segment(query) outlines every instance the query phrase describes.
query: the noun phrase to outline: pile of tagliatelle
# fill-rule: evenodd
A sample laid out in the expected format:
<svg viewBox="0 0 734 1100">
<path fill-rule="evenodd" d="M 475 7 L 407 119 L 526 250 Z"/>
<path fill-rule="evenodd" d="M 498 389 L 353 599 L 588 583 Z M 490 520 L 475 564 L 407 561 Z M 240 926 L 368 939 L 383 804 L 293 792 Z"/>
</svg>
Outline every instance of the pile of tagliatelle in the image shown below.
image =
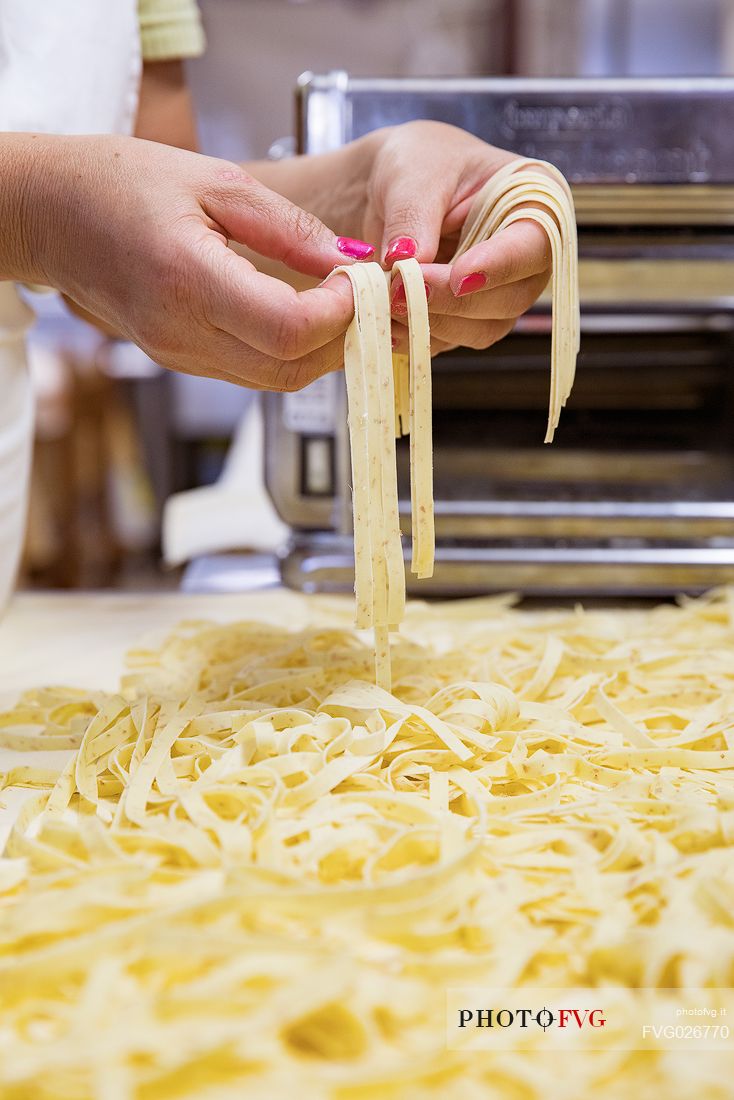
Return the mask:
<svg viewBox="0 0 734 1100">
<path fill-rule="evenodd" d="M 17 755 L 4 784 L 39 788 L 22 808 L 0 865 L 0 1094 L 4 1100 L 225 1100 L 279 1097 L 402 1100 L 436 1097 L 517 1100 L 731 1097 L 732 1044 L 699 1055 L 674 1050 L 493 1053 L 447 1049 L 444 993 L 451 986 L 734 986 L 734 591 L 705 598 L 646 611 L 520 612 L 501 599 L 409 608 L 400 640 L 394 645 L 392 694 L 371 685 L 372 655 L 368 642 L 325 604 L 313 604 L 313 627 L 297 632 L 256 623 L 183 623 L 158 650 L 136 650 L 116 695 L 60 689 L 33 690 L 0 719 L 0 745 Z M 68 764 L 57 772 L 33 764 L 33 750 L 69 750 Z"/>
</svg>

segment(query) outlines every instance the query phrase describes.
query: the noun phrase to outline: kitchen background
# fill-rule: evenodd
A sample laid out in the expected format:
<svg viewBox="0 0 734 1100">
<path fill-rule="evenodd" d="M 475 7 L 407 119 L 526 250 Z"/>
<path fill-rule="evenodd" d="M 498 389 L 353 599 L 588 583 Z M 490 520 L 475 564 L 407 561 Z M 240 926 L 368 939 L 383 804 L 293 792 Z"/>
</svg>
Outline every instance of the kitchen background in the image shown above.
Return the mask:
<svg viewBox="0 0 734 1100">
<path fill-rule="evenodd" d="M 202 153 L 242 160 L 288 150 L 293 127 L 293 89 L 300 72 L 344 69 L 354 75 L 734 75 L 734 0 L 201 0 L 209 48 L 204 57 L 188 65 Z M 30 356 L 38 403 L 34 474 L 22 584 L 43 587 L 132 587 L 178 585 L 179 575 L 160 564 L 160 525 L 163 502 L 170 493 L 212 483 L 220 476 L 233 432 L 252 456 L 252 492 L 262 506 L 254 396 L 227 384 L 163 372 L 133 345 L 108 341 L 87 325 L 70 317 L 54 295 L 32 295 L 39 319 L 31 338 Z"/>
</svg>

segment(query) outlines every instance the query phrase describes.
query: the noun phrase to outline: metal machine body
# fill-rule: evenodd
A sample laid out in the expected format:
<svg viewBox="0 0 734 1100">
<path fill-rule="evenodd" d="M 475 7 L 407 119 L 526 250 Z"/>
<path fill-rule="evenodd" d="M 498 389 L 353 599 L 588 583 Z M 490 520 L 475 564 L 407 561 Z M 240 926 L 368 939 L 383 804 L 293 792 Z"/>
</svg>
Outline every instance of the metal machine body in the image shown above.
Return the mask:
<svg viewBox="0 0 734 1100">
<path fill-rule="evenodd" d="M 556 163 L 572 183 L 578 216 L 582 307 L 582 341 L 576 385 L 552 446 L 542 444 L 548 389 L 550 317 L 542 301 L 501 344 L 482 352 L 456 351 L 434 359 L 434 416 L 437 552 L 435 577 L 420 583 L 420 594 L 466 594 L 513 588 L 532 594 L 663 594 L 734 581 L 734 80 L 354 80 L 340 73 L 303 79 L 298 92 L 300 150 L 323 152 L 381 126 L 424 117 L 457 124 L 492 143 Z M 343 379 L 332 375 L 296 394 L 268 395 L 265 405 L 265 465 L 267 486 L 277 509 L 294 533 L 281 570 L 286 583 L 306 590 L 347 591 L 352 585 L 349 472 Z M 398 462 L 404 530 L 409 530 L 407 449 L 401 443 Z"/>
</svg>

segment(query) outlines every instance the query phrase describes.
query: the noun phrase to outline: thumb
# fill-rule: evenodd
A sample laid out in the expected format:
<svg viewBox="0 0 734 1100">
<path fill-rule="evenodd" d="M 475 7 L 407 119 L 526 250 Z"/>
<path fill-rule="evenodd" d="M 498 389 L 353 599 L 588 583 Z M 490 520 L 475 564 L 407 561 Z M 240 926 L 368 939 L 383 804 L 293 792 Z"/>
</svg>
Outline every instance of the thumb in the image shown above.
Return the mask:
<svg viewBox="0 0 734 1100">
<path fill-rule="evenodd" d="M 204 210 L 216 222 L 226 236 L 269 258 L 280 261 L 293 270 L 321 278 L 331 272 L 335 266 L 357 260 L 368 260 L 374 256 L 374 247 L 366 242 L 337 236 L 316 217 L 265 186 L 236 165 L 220 170 L 213 186 L 207 190 L 201 200 Z"/>
<path fill-rule="evenodd" d="M 403 172 L 392 176 L 385 189 L 383 196 L 384 221 L 380 255 L 384 257 L 385 266 L 390 268 L 397 260 L 414 257 L 423 263 L 434 262 L 437 253 L 448 199 L 438 187 L 434 174 L 422 178 L 414 172 Z"/>
</svg>

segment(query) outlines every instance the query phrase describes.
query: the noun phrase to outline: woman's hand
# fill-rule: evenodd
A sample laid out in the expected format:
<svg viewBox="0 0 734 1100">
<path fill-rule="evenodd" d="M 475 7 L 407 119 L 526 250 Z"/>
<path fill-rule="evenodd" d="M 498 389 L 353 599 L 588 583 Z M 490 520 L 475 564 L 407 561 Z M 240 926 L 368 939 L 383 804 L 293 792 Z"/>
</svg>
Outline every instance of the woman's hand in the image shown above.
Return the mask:
<svg viewBox="0 0 734 1100">
<path fill-rule="evenodd" d="M 544 289 L 550 275 L 550 250 L 546 234 L 533 221 L 519 221 L 483 244 L 477 244 L 449 266 L 474 195 L 499 168 L 515 159 L 515 155 L 486 144 L 468 133 L 440 122 L 411 122 L 387 131 L 374 154 L 361 230 L 366 240 L 375 242 L 387 267 L 408 256 L 416 256 L 423 266 L 429 297 L 431 338 L 436 353 L 458 345 L 485 349 L 511 331 L 517 318 L 529 308 Z M 400 347 L 406 343 L 407 329 L 400 322 L 406 312 L 404 288 L 397 278 L 393 290 L 394 335 Z"/>
<path fill-rule="evenodd" d="M 414 256 L 422 263 L 428 292 L 434 353 L 460 345 L 476 348 L 485 348 L 509 333 L 518 317 L 530 307 L 544 289 L 550 275 L 551 253 L 546 235 L 536 222 L 518 221 L 487 242 L 476 245 L 450 266 L 473 196 L 496 171 L 516 156 L 487 144 L 460 129 L 440 123 L 423 121 L 403 125 L 382 132 L 382 141 L 376 145 L 367 188 L 367 201 L 360 229 L 366 240 L 374 242 L 387 267 L 398 259 Z M 397 322 L 406 315 L 405 294 L 398 278 L 393 290 L 392 309 Z M 407 328 L 400 324 L 392 326 L 400 347 L 406 344 Z"/>
<path fill-rule="evenodd" d="M 230 239 L 316 278 L 324 278 L 337 264 L 370 257 L 371 249 L 362 242 L 338 238 L 314 217 L 269 190 L 237 165 L 133 138 L 5 135 L 0 139 L 4 178 L 0 211 L 0 277 L 45 283 L 58 289 L 141 346 L 156 362 L 183 372 L 209 375 L 260 389 L 293 390 L 342 365 L 344 332 L 353 314 L 351 287 L 340 278 L 301 293 L 279 280 L 268 277 L 228 247 Z"/>
</svg>

